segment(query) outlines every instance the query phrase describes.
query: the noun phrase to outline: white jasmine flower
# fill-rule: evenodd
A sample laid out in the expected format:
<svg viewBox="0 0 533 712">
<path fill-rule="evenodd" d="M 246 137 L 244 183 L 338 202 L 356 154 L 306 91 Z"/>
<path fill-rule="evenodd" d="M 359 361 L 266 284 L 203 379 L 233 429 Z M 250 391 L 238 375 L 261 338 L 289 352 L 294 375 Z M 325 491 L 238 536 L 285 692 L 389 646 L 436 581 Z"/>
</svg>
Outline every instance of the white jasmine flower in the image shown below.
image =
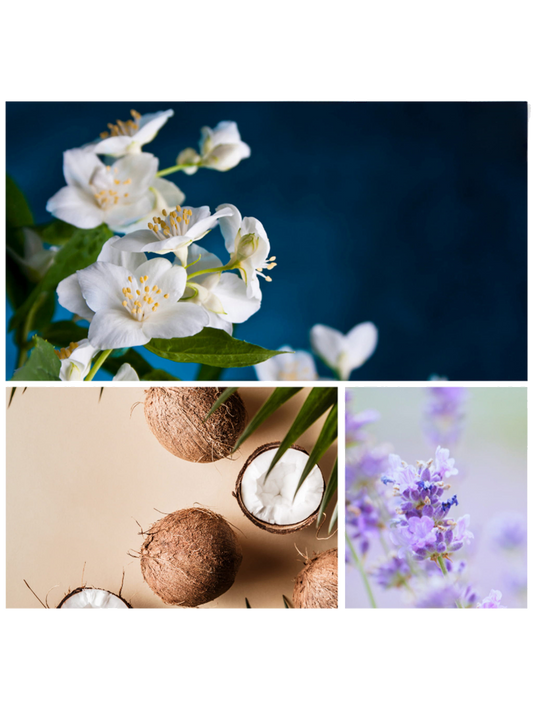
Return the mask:
<svg viewBox="0 0 533 712">
<path fill-rule="evenodd" d="M 137 373 L 130 364 L 126 363 L 121 365 L 116 374 L 113 378 L 113 381 L 140 381 L 139 377 Z"/>
<path fill-rule="evenodd" d="M 230 262 L 228 266 L 239 269 L 241 275 L 247 286 L 248 297 L 261 298 L 261 291 L 258 276 L 262 277 L 267 281 L 272 281 L 271 277 L 263 274 L 263 270 L 272 270 L 276 265 L 274 256 L 267 259 L 270 249 L 270 244 L 265 230 L 261 222 L 254 218 L 242 218 L 240 213 L 234 205 L 228 204 L 218 206 L 217 211 L 229 211 L 230 215 L 220 216 L 219 223 L 224 238 L 226 248 L 230 254 Z"/>
<path fill-rule="evenodd" d="M 190 264 L 187 268 L 187 273 L 193 277 L 188 279 L 185 297 L 191 302 L 201 305 L 207 312 L 210 327 L 223 329 L 231 335 L 233 323 L 243 323 L 261 307 L 261 299 L 248 297 L 246 283 L 235 274 L 216 272 L 195 276 L 195 273 L 210 269 L 217 269 L 222 267 L 222 263 L 215 255 L 196 245 L 189 247 L 188 257 Z"/>
<path fill-rule="evenodd" d="M 91 345 L 88 339 L 82 339 L 79 343 L 75 342 L 71 343 L 68 347 L 54 351 L 61 360 L 61 365 L 59 377 L 63 381 L 83 381 L 90 371 L 91 362 L 98 349 Z"/>
<path fill-rule="evenodd" d="M 178 303 L 186 287 L 186 271 L 182 267 L 174 266 L 166 259 L 158 258 L 148 261 L 144 255 L 123 253 L 113 249 L 113 244 L 121 238 L 113 238 L 106 243 L 97 262 L 67 278 L 58 285 L 58 298 L 61 305 L 91 322 L 89 330 L 89 340 L 94 347 L 103 350 L 144 345 L 154 338 L 170 338 L 190 336 L 199 332 L 209 322 L 205 310 L 197 304 Z M 117 253 L 113 261 L 104 261 L 111 252 Z"/>
<path fill-rule="evenodd" d="M 373 353 L 376 347 L 378 338 L 378 330 L 372 322 L 366 322 L 356 326 L 345 335 L 333 328 L 318 324 L 311 329 L 311 342 L 313 350 L 321 357 L 330 368 L 336 372 L 341 380 L 348 380 L 352 370 L 361 366 Z"/>
<path fill-rule="evenodd" d="M 60 248 L 56 246 L 52 246 L 46 250 L 39 235 L 33 230 L 29 228 L 23 228 L 24 242 L 24 254 L 23 258 L 8 246 L 7 250 L 10 255 L 21 267 L 25 275 L 32 281 L 36 282 L 40 281 L 53 263 L 57 252 Z"/>
<path fill-rule="evenodd" d="M 171 206 L 181 205 L 185 200 L 185 194 L 171 181 L 162 178 L 156 177 L 152 182 L 150 189 L 153 199 L 153 204 L 149 212 L 140 219 L 126 226 L 124 226 L 117 232 L 128 234 L 147 228 L 147 223 L 150 221 L 153 214 L 160 215 L 164 209 L 168 213 L 175 209 Z"/>
<path fill-rule="evenodd" d="M 155 179 L 159 160 L 149 153 L 127 156 L 118 160 L 111 166 L 106 166 L 89 148 L 68 150 L 64 154 L 63 170 L 67 185 L 59 190 L 47 203 L 47 210 L 56 217 L 77 227 L 91 229 L 104 223 L 121 233 L 122 228 L 148 214 L 153 208 L 155 197 L 150 189 Z"/>
<path fill-rule="evenodd" d="M 222 121 L 213 129 L 206 127 L 201 128 L 202 137 L 199 143 L 200 155 L 191 148 L 187 148 L 179 154 L 177 161 L 178 165 L 189 164 L 196 164 L 187 167 L 183 170 L 189 174 L 195 173 L 199 166 L 210 168 L 220 171 L 226 171 L 236 166 L 243 159 L 248 158 L 251 154 L 250 147 L 241 140 L 240 134 L 236 123 L 232 121 Z"/>
<path fill-rule="evenodd" d="M 109 131 L 100 133 L 101 140 L 92 147 L 95 153 L 108 155 L 116 157 L 124 156 L 128 153 L 136 153 L 141 152 L 142 146 L 153 140 L 160 129 L 174 113 L 173 110 L 163 111 L 142 115 L 131 109 L 132 119 L 125 121 L 119 121 L 115 124 L 108 124 Z"/>
<path fill-rule="evenodd" d="M 83 381 L 89 373 L 91 366 L 91 362 L 98 350 L 90 344 L 89 339 L 84 339 L 77 343 L 71 343 L 68 347 L 57 350 L 55 352 L 61 361 L 60 376 L 61 381 Z M 126 363 L 121 366 L 113 378 L 113 381 L 139 381 L 138 375 L 131 365 Z"/>
<path fill-rule="evenodd" d="M 89 308 L 83 296 L 78 277 L 79 271 L 62 280 L 58 285 L 57 290 L 59 304 L 80 317 L 90 322 L 94 315 L 93 310 Z M 148 261 L 144 254 L 127 253 L 114 249 L 113 245 L 122 238 L 116 236 L 111 238 L 104 244 L 96 262 L 106 262 L 121 266 L 131 271 L 135 270 Z"/>
<path fill-rule="evenodd" d="M 305 351 L 301 350 L 276 356 L 264 362 L 254 366 L 258 380 L 265 381 L 310 381 L 318 379 L 318 375 L 312 355 Z M 290 346 L 286 345 L 279 348 L 280 351 L 294 351 Z"/>
<path fill-rule="evenodd" d="M 218 220 L 222 217 L 231 215 L 232 211 L 228 208 L 220 210 L 211 215 L 209 207 L 203 206 L 199 208 L 183 207 L 177 205 L 175 209 L 170 211 L 163 209 L 160 216 L 154 216 L 144 229 L 140 229 L 122 238 L 120 243 L 114 246 L 122 251 L 135 252 L 152 252 L 162 255 L 174 253 L 184 266 L 187 264 L 187 247 L 204 236 L 216 225 Z"/>
</svg>

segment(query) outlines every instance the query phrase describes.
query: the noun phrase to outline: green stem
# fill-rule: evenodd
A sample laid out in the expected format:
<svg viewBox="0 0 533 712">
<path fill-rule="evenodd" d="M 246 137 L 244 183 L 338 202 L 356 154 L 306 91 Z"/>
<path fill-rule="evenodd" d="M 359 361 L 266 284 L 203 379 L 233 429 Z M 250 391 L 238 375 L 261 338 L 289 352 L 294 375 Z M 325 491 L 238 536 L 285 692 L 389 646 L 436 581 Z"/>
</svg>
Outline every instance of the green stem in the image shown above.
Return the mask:
<svg viewBox="0 0 533 712">
<path fill-rule="evenodd" d="M 221 272 L 227 269 L 232 269 L 235 267 L 229 267 L 230 263 L 227 265 L 223 265 L 219 267 L 213 268 L 209 268 L 202 270 L 196 272 L 188 276 L 187 281 L 189 281 L 198 276 L 204 274 Z"/>
<path fill-rule="evenodd" d="M 85 381 L 91 381 L 94 377 L 106 359 L 112 351 L 112 349 L 110 349 L 102 352 L 94 363 L 89 373 L 85 379 Z"/>
<path fill-rule="evenodd" d="M 156 173 L 156 177 L 160 177 L 171 174 L 178 171 L 183 170 L 187 168 L 194 167 L 198 167 L 198 164 L 176 164 L 176 165 L 159 171 Z"/>
<path fill-rule="evenodd" d="M 47 292 L 41 292 L 34 302 L 29 310 L 23 325 L 21 337 L 21 342 L 19 354 L 17 362 L 17 368 L 20 368 L 26 361 L 28 352 L 31 348 L 32 344 L 29 340 L 29 335 L 33 329 L 32 328 L 34 318 L 36 313 L 47 296 Z"/>
<path fill-rule="evenodd" d="M 352 557 L 361 575 L 372 609 L 377 607 L 372 591 L 371 587 L 366 574 L 359 558 L 353 546 L 351 541 L 346 534 L 346 539 L 350 549 Z"/>
<path fill-rule="evenodd" d="M 444 576 L 448 576 L 448 572 L 444 563 L 443 557 L 442 556 L 438 556 L 437 561 L 439 565 Z"/>
</svg>

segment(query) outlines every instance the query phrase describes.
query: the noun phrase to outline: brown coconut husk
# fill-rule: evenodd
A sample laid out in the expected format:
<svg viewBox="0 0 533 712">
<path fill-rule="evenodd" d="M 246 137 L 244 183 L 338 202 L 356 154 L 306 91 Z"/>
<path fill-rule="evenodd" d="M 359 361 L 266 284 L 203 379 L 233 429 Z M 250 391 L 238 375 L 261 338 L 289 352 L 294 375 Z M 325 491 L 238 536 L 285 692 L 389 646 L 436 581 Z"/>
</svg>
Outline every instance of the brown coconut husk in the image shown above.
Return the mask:
<svg viewBox="0 0 533 712">
<path fill-rule="evenodd" d="M 211 601 L 226 592 L 233 584 L 242 560 L 241 546 L 232 528 L 222 516 L 207 509 L 197 507 L 177 511 L 162 518 L 151 527 L 141 548 L 141 569 L 145 581 L 166 604 L 187 607 L 195 607 Z"/>
<path fill-rule="evenodd" d="M 305 519 L 294 524 L 282 525 L 271 524 L 257 518 L 247 510 L 242 497 L 241 486 L 244 475 L 253 460 L 267 450 L 278 448 L 282 442 L 278 441 L 264 444 L 256 449 L 248 458 L 245 463 L 238 476 L 233 494 L 236 498 L 241 509 L 245 516 L 257 526 L 262 529 L 271 533 L 280 534 L 289 534 L 300 530 L 308 526 L 317 519 L 319 507 L 310 515 Z M 310 455 L 305 449 L 297 445 L 293 445 L 290 447 Z"/>
<path fill-rule="evenodd" d="M 240 396 L 235 392 L 205 421 L 206 416 L 224 389 L 213 387 L 152 387 L 147 390 L 144 405 L 145 417 L 150 428 L 162 446 L 177 457 L 192 462 L 213 462 L 229 456 L 243 431 L 246 423 L 246 412 L 244 404 Z"/>
<path fill-rule="evenodd" d="M 295 580 L 293 595 L 293 604 L 295 608 L 338 608 L 338 554 L 337 549 L 330 549 L 307 560 L 304 568 Z"/>
<path fill-rule="evenodd" d="M 97 587 L 87 586 L 81 586 L 71 591 L 62 599 L 57 608 L 62 608 L 63 604 L 70 598 L 78 594 L 84 590 L 88 589 L 95 590 L 102 590 L 115 596 L 121 600 L 128 608 L 132 608 L 131 604 L 120 595 L 108 590 Z"/>
</svg>

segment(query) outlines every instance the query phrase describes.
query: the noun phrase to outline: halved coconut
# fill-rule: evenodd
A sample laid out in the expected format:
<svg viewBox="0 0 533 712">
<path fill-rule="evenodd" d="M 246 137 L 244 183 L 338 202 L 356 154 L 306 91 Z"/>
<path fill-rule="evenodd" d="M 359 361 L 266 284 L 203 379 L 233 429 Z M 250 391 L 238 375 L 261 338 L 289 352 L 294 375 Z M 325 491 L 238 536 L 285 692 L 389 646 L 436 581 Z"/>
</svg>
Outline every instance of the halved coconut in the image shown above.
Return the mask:
<svg viewBox="0 0 533 712">
<path fill-rule="evenodd" d="M 80 587 L 67 594 L 56 608 L 70 608 L 74 609 L 91 608 L 132 608 L 132 606 L 120 596 L 109 591 L 103 589 L 87 587 Z"/>
<path fill-rule="evenodd" d="M 150 428 L 162 446 L 177 457 L 192 462 L 213 462 L 229 456 L 244 429 L 246 420 L 246 409 L 240 396 L 235 392 L 206 420 L 208 413 L 224 389 L 211 387 L 152 387 L 147 390 L 144 406 L 145 417 Z"/>
<path fill-rule="evenodd" d="M 329 549 L 306 561 L 305 566 L 296 579 L 293 594 L 293 604 L 295 608 L 338 608 L 338 556 L 337 549 Z"/>
<path fill-rule="evenodd" d="M 257 448 L 247 460 L 238 477 L 234 494 L 243 512 L 255 525 L 271 533 L 286 534 L 302 529 L 312 523 L 317 517 L 325 486 L 323 475 L 316 464 L 295 496 L 294 495 L 302 473 L 310 455 L 301 447 L 294 445 L 286 451 L 265 481 L 265 475 L 281 442 L 272 442 Z"/>
</svg>

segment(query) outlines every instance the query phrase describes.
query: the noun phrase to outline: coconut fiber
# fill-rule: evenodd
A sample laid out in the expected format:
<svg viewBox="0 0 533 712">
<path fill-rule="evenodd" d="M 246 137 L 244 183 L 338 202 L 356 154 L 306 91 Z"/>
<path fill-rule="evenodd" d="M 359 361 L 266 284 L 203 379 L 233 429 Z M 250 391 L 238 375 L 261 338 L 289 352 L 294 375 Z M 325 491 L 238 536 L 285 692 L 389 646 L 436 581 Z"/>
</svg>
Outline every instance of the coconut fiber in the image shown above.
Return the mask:
<svg viewBox="0 0 533 712">
<path fill-rule="evenodd" d="M 338 608 L 338 560 L 337 549 L 330 549 L 309 560 L 296 579 L 293 594 L 293 604 L 295 608 Z"/>
<path fill-rule="evenodd" d="M 155 387 L 147 389 L 144 407 L 145 417 L 150 428 L 162 446 L 177 457 L 193 462 L 212 462 L 229 456 L 244 429 L 246 420 L 246 412 L 244 404 L 240 396 L 235 392 L 204 422 L 209 411 L 224 390 L 220 388 L 208 387 Z"/>
<path fill-rule="evenodd" d="M 242 560 L 241 547 L 231 527 L 222 516 L 204 508 L 189 508 L 169 514 L 154 524 L 147 533 L 141 551 L 141 568 L 145 581 L 160 598 L 167 604 L 189 607 L 199 606 L 212 600 L 226 592 L 233 584 Z"/>
</svg>

